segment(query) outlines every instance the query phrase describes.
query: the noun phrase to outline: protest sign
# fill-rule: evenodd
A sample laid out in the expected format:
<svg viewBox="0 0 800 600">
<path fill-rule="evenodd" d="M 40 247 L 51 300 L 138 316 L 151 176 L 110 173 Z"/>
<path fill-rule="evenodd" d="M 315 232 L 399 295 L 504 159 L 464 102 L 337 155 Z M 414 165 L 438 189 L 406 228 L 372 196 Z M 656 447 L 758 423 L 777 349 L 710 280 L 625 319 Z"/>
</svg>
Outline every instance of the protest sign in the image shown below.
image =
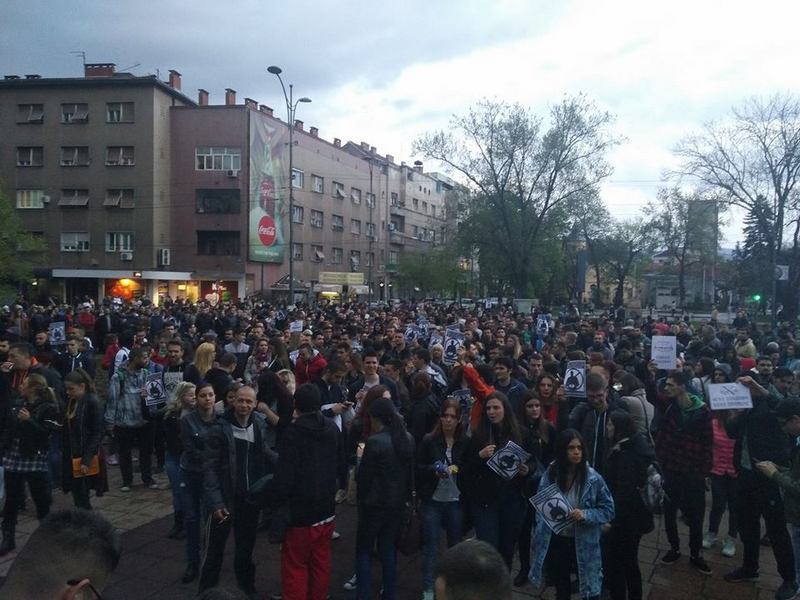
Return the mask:
<svg viewBox="0 0 800 600">
<path fill-rule="evenodd" d="M 448 329 L 446 332 L 443 361 L 447 364 L 451 365 L 455 363 L 458 357 L 458 350 L 464 346 L 464 334 L 456 330 Z"/>
<path fill-rule="evenodd" d="M 146 379 L 145 388 L 146 393 L 145 402 L 146 406 L 151 407 L 157 406 L 166 403 L 168 398 L 164 381 L 163 372 L 149 374 Z"/>
<path fill-rule="evenodd" d="M 491 458 L 487 461 L 487 465 L 499 475 L 505 479 L 510 480 L 517 475 L 520 469 L 520 464 L 529 460 L 531 455 L 513 441 L 509 441 L 504 447 L 494 453 Z"/>
<path fill-rule="evenodd" d="M 677 364 L 676 359 L 677 354 L 676 349 L 676 336 L 669 336 L 653 335 L 651 343 L 651 358 L 659 369 L 668 370 L 674 370 Z"/>
<path fill-rule="evenodd" d="M 582 360 L 576 360 L 574 361 L 568 361 L 565 373 L 564 384 L 564 388 L 567 396 L 571 397 L 582 398 L 586 398 L 586 362 Z"/>
<path fill-rule="evenodd" d="M 422 338 L 422 332 L 421 328 L 415 325 L 408 325 L 405 330 L 404 335 L 406 343 L 411 343 L 418 339 Z"/>
<path fill-rule="evenodd" d="M 60 346 L 64 345 L 66 341 L 65 326 L 65 322 L 53 322 L 49 324 L 48 331 L 49 341 L 52 346 Z"/>
<path fill-rule="evenodd" d="M 751 391 L 744 385 L 736 382 L 731 383 L 713 383 L 708 385 L 709 393 L 709 403 L 712 410 L 746 409 L 753 408 Z"/>
<path fill-rule="evenodd" d="M 289 328 L 291 333 L 301 333 L 304 328 L 304 324 L 303 320 L 297 320 L 291 322 Z"/>
<path fill-rule="evenodd" d="M 470 389 L 458 389 L 449 394 L 459 402 L 461 409 L 461 421 L 466 425 L 469 423 L 472 404 L 474 400 Z"/>
<path fill-rule="evenodd" d="M 556 482 L 542 489 L 534 496 L 529 499 L 539 516 L 544 520 L 546 524 L 554 533 L 559 534 L 576 523 L 576 521 L 571 515 L 572 507 L 569 502 L 558 487 Z"/>
</svg>

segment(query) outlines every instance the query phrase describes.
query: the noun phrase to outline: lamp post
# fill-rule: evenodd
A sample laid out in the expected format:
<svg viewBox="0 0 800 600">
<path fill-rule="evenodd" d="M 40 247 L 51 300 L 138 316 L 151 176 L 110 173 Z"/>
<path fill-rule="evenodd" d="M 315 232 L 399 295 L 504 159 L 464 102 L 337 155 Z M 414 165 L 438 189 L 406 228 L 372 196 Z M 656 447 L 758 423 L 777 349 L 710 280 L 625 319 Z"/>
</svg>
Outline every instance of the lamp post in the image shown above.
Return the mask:
<svg viewBox="0 0 800 600">
<path fill-rule="evenodd" d="M 267 71 L 276 76 L 281 85 L 287 109 L 287 125 L 289 133 L 289 176 L 288 180 L 289 194 L 289 217 L 288 221 L 289 237 L 289 303 L 294 304 L 294 266 L 293 245 L 294 241 L 293 228 L 293 211 L 294 207 L 293 192 L 293 133 L 296 110 L 299 103 L 308 103 L 312 100 L 306 97 L 301 97 L 295 102 L 293 98 L 293 84 L 289 84 L 289 89 L 288 94 L 281 77 L 282 69 L 273 65 L 268 67 Z"/>
</svg>

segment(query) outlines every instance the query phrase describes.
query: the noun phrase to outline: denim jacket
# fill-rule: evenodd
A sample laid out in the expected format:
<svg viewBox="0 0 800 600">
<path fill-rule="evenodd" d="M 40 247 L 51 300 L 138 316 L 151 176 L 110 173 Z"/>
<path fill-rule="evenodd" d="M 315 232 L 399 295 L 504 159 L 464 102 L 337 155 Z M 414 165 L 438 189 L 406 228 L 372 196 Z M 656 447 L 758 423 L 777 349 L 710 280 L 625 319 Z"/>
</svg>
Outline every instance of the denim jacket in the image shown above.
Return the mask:
<svg viewBox="0 0 800 600">
<path fill-rule="evenodd" d="M 576 525 L 575 534 L 576 555 L 581 597 L 592 597 L 601 595 L 602 576 L 601 535 L 601 525 L 610 522 L 614 517 L 614 505 L 612 497 L 602 477 L 593 469 L 587 466 L 588 472 L 579 503 L 577 507 L 584 511 L 585 521 Z M 529 572 L 529 578 L 534 585 L 539 585 L 542 580 L 543 566 L 553 532 L 542 519 L 538 519 L 532 534 L 532 553 L 536 558 Z M 549 468 L 542 477 L 539 489 L 543 489 L 552 483 Z"/>
</svg>

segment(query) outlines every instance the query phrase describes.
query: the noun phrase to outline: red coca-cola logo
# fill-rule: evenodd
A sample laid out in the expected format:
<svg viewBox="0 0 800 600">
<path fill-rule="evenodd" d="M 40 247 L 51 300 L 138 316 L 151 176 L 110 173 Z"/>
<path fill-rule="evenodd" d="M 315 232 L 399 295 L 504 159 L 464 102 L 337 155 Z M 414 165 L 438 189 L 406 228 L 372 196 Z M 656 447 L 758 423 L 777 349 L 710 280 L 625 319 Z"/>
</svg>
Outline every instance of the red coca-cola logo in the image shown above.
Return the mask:
<svg viewBox="0 0 800 600">
<path fill-rule="evenodd" d="M 276 237 L 276 227 L 273 218 L 268 215 L 265 215 L 260 219 L 258 227 L 258 235 L 263 245 L 267 247 L 271 246 L 275 243 Z"/>
</svg>

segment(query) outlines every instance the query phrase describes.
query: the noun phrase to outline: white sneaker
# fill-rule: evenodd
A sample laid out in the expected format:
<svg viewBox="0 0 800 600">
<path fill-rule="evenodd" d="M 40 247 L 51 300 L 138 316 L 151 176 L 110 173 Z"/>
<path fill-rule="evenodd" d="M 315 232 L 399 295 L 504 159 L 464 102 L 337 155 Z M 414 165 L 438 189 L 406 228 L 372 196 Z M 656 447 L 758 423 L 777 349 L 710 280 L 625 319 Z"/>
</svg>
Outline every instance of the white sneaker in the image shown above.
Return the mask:
<svg viewBox="0 0 800 600">
<path fill-rule="evenodd" d="M 734 557 L 736 553 L 736 548 L 734 539 L 729 536 L 724 539 L 721 554 L 727 557 Z"/>
<path fill-rule="evenodd" d="M 349 580 L 345 582 L 343 586 L 345 590 L 350 591 L 352 591 L 357 589 L 357 575 L 354 574 Z"/>
<path fill-rule="evenodd" d="M 702 545 L 703 549 L 709 549 L 713 547 L 716 543 L 718 538 L 717 534 L 709 531 L 704 534 Z"/>
</svg>

